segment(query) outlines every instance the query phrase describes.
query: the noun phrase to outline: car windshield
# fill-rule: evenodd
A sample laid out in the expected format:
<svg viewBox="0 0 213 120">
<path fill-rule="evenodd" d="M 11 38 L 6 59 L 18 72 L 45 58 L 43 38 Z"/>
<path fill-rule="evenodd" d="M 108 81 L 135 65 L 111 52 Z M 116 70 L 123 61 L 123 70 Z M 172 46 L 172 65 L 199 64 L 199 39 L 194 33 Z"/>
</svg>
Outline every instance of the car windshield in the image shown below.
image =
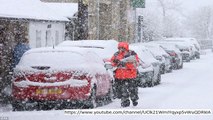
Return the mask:
<svg viewBox="0 0 213 120">
<path fill-rule="evenodd" d="M 19 64 L 19 66 L 52 66 L 50 67 L 57 66 L 67 66 L 85 63 L 86 62 L 84 56 L 76 52 L 68 52 L 50 51 L 44 52 L 37 52 L 25 54 L 22 58 Z"/>
</svg>

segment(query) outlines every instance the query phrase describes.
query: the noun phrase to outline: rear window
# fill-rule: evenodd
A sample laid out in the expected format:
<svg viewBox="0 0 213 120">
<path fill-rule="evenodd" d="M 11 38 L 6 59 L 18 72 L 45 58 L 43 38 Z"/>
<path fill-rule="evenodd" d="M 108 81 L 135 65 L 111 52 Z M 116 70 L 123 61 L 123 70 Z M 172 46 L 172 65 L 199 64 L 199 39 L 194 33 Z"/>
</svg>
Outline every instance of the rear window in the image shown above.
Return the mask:
<svg viewBox="0 0 213 120">
<path fill-rule="evenodd" d="M 58 66 L 71 66 L 79 64 L 82 64 L 86 62 L 85 57 L 83 55 L 76 52 L 54 52 L 50 51 L 52 52 L 42 52 L 30 53 L 26 54 L 22 57 L 20 62 L 19 65 L 22 66 L 51 66 L 49 67 Z"/>
</svg>

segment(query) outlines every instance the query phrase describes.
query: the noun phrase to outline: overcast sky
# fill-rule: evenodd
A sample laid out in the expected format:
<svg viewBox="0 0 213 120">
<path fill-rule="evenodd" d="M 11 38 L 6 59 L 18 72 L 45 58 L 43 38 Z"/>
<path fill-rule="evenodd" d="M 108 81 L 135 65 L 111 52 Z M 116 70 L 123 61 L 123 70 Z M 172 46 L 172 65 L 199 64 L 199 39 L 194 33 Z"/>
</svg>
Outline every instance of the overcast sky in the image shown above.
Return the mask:
<svg viewBox="0 0 213 120">
<path fill-rule="evenodd" d="M 196 10 L 201 7 L 208 6 L 213 6 L 213 0 L 181 0 L 183 5 L 183 9 L 184 7 L 187 11 L 191 11 Z"/>
<path fill-rule="evenodd" d="M 180 0 L 182 4 L 183 10 L 184 12 L 185 10 L 189 12 L 196 10 L 201 7 L 208 6 L 212 6 L 213 9 L 213 0 Z M 152 8 L 156 6 L 156 1 L 158 0 L 146 0 L 146 7 L 150 7 Z"/>
</svg>

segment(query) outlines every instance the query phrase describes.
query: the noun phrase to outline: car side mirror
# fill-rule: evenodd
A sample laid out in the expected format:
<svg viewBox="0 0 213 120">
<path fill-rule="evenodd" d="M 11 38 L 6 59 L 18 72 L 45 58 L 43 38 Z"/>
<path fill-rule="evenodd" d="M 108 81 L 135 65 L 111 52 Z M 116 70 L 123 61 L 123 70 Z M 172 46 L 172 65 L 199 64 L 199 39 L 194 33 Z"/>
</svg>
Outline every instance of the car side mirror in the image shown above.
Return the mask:
<svg viewBox="0 0 213 120">
<path fill-rule="evenodd" d="M 113 66 L 110 64 L 105 64 L 104 67 L 108 70 L 109 69 L 113 69 Z"/>
</svg>

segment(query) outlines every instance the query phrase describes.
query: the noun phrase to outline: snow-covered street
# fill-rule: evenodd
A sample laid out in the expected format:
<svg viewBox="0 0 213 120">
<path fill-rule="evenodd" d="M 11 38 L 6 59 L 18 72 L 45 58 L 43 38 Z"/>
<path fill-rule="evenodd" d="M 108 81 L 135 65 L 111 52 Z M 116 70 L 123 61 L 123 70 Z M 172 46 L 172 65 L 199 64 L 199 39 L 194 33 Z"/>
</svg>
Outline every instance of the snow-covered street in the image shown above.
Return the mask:
<svg viewBox="0 0 213 120">
<path fill-rule="evenodd" d="M 166 74 L 162 76 L 162 82 L 160 85 L 150 88 L 140 88 L 139 91 L 140 100 L 139 101 L 139 105 L 136 107 L 131 106 L 127 108 L 120 108 L 120 102 L 117 98 L 111 103 L 107 105 L 96 108 L 97 109 L 208 109 L 213 110 L 213 95 L 212 97 L 213 86 L 212 88 L 213 82 L 212 80 L 213 76 L 213 66 L 212 68 L 213 60 L 213 55 L 210 51 L 206 55 L 202 55 L 200 60 L 194 60 L 189 63 L 185 63 L 183 69 L 179 70 L 175 70 L 171 73 Z M 134 116 L 130 115 L 101 115 L 103 116 L 97 115 L 64 115 L 64 110 L 38 111 L 12 112 L 9 107 L 2 107 L 0 110 L 0 117 L 6 117 L 10 120 L 21 120 L 25 119 L 30 120 L 54 120 L 73 119 L 75 120 L 88 119 L 92 120 L 97 119 L 107 120 L 112 119 L 125 120 L 129 119 L 136 120 L 144 119 L 159 120 L 166 120 L 164 119 L 173 120 L 177 120 L 181 119 L 190 120 L 213 120 L 213 115 L 152 115 L 138 115 Z"/>
</svg>

